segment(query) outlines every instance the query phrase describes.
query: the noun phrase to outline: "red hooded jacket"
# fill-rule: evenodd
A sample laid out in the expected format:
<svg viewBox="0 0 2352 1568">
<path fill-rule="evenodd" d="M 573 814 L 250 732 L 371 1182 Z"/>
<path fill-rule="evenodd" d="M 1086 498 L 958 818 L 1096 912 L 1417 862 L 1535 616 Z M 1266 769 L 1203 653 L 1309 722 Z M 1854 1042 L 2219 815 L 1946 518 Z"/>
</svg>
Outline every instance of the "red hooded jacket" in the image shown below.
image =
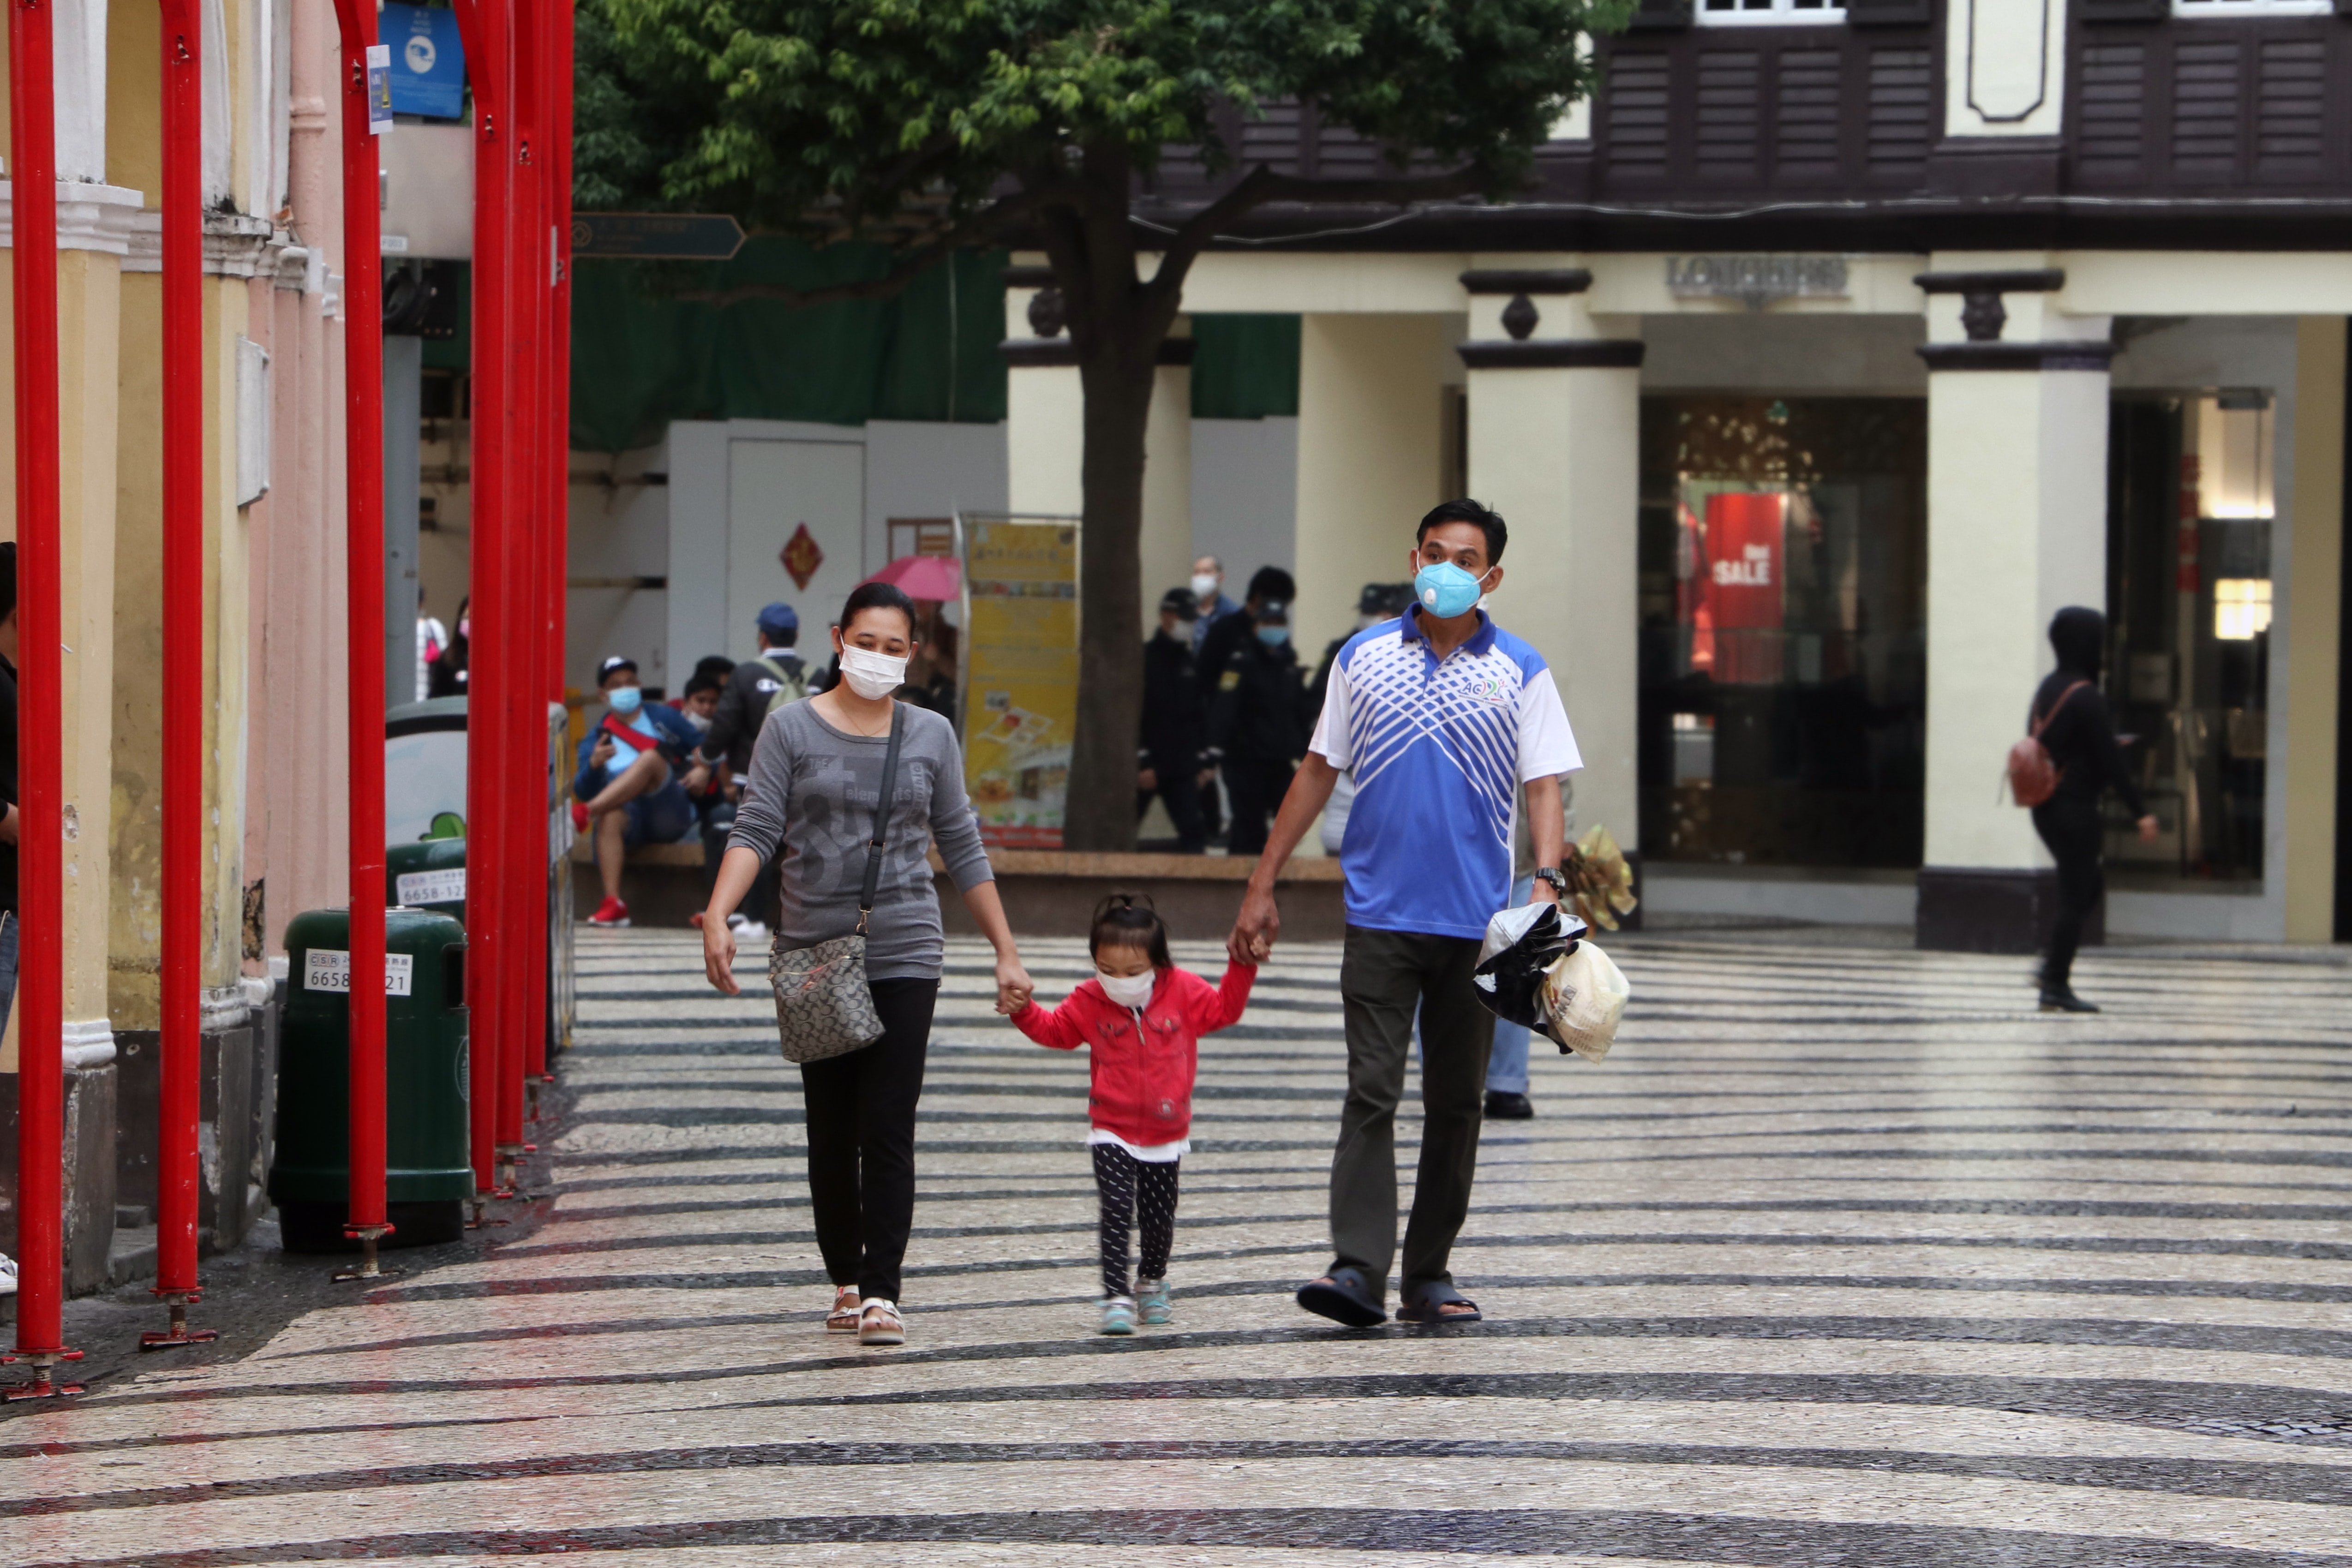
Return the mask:
<svg viewBox="0 0 2352 1568">
<path fill-rule="evenodd" d="M 1142 1027 L 1139 1032 L 1137 1014 L 1109 1000 L 1096 979 L 1083 982 L 1059 1007 L 1033 1003 L 1013 1016 L 1013 1023 L 1033 1040 L 1050 1048 L 1074 1049 L 1083 1042 L 1091 1049 L 1090 1122 L 1138 1146 L 1159 1145 L 1188 1137 L 1199 1039 L 1240 1019 L 1256 973 L 1255 966 L 1230 963 L 1219 986 L 1213 988 L 1197 974 L 1174 967 L 1160 971 L 1150 1001 L 1140 1009 Z"/>
</svg>

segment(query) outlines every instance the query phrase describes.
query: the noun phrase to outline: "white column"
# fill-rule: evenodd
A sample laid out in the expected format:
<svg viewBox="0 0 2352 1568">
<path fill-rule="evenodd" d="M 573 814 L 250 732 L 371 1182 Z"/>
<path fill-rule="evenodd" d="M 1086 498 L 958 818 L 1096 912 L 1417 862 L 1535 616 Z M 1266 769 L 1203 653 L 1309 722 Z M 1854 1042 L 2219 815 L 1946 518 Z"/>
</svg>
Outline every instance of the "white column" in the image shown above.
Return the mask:
<svg viewBox="0 0 2352 1568">
<path fill-rule="evenodd" d="M 1586 764 L 1575 785 L 1579 826 L 1604 826 L 1627 851 L 1639 848 L 1637 619 L 1639 395 L 1643 350 L 1633 318 L 1593 317 L 1581 298 L 1591 275 L 1578 268 L 1465 272 L 1472 327 L 1459 352 L 1468 369 L 1468 455 L 1471 494 L 1503 514 L 1510 527 L 1503 584 L 1492 600 L 1497 621 L 1538 647 L 1553 670 Z"/>
<path fill-rule="evenodd" d="M 1001 348 L 1008 362 L 1007 447 L 1008 510 L 1076 517 L 1082 512 L 1083 395 L 1073 347 L 1060 323 L 1050 287 L 1051 270 L 1024 258 L 1006 270 L 1006 340 Z"/>
<path fill-rule="evenodd" d="M 1162 361 L 1156 369 L 1153 396 L 1148 418 L 1140 560 L 1141 636 L 1156 626 L 1159 599 L 1168 589 L 1186 584 L 1193 553 L 1192 517 L 1192 458 L 1191 365 L 1192 344 L 1188 321 L 1181 321 L 1163 346 Z"/>
<path fill-rule="evenodd" d="M 1969 270 L 1939 267 L 1927 274 L 1929 384 L 1925 850 L 1919 885 L 1917 941 L 1922 947 L 1994 952 L 2032 952 L 2052 909 L 2055 879 L 2026 811 L 2011 803 L 2001 786 L 2003 758 L 2024 730 L 2031 694 L 2055 663 L 2045 632 L 2056 610 L 2072 605 L 2105 608 L 2109 318 L 2063 315 L 2055 306 L 2063 274 L 2011 265 L 1986 269 L 1982 256 L 1942 259 L 1980 264 Z"/>
<path fill-rule="evenodd" d="M 1451 350 L 1458 317 L 1394 314 L 1309 314 L 1303 317 L 1297 437 L 1296 560 L 1301 598 L 1293 612 L 1293 641 L 1304 657 L 1317 656 L 1330 639 L 1354 628 L 1359 591 L 1365 583 L 1407 579 L 1415 524 L 1443 497 L 1443 358 Z"/>
</svg>

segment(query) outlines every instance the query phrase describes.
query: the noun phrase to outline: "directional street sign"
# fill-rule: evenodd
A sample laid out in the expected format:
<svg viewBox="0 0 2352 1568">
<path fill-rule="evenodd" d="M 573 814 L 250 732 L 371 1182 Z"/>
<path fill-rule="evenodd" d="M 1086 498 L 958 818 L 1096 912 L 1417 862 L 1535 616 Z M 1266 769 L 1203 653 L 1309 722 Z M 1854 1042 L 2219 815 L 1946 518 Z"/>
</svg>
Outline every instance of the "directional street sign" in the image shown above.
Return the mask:
<svg viewBox="0 0 2352 1568">
<path fill-rule="evenodd" d="M 746 237 L 737 220 L 730 215 L 621 213 L 575 213 L 572 221 L 572 245 L 574 257 L 648 259 L 725 260 L 733 258 Z"/>
</svg>

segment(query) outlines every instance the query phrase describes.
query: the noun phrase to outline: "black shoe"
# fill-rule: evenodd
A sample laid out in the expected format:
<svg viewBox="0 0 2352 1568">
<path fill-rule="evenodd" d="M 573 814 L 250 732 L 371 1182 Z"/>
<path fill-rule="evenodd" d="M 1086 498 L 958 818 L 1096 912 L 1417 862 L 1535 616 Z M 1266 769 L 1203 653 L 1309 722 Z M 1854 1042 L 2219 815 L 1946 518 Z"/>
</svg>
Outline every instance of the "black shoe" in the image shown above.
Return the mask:
<svg viewBox="0 0 2352 1568">
<path fill-rule="evenodd" d="M 1535 1113 L 1529 1098 L 1525 1093 L 1488 1090 L 1485 1100 L 1485 1117 L 1496 1120 L 1531 1120 Z"/>
<path fill-rule="evenodd" d="M 2081 998 L 2066 987 L 2053 988 L 2044 986 L 2040 990 L 2039 1005 L 2042 1012 L 2061 1012 L 2083 1014 L 2098 1014 L 2101 1010 L 2097 1005 Z"/>
</svg>

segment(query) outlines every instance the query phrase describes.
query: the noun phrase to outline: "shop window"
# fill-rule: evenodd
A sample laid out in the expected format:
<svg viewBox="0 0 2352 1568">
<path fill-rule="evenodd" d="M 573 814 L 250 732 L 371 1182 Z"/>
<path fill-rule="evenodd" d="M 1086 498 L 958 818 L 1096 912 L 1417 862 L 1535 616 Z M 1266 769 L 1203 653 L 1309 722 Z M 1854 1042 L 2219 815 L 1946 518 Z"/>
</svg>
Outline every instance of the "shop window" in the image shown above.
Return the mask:
<svg viewBox="0 0 2352 1568">
<path fill-rule="evenodd" d="M 1645 397 L 1642 414 L 1642 843 L 1653 859 L 1722 863 L 1916 867 L 1921 851 L 1924 728 L 1925 405 L 1913 398 Z"/>
<path fill-rule="evenodd" d="M 2110 802 L 2106 854 L 2120 886 L 2163 886 L 2187 881 L 2258 884 L 2262 876 L 2268 725 L 2267 695 L 2273 585 L 2270 566 L 2274 458 L 2273 399 L 2262 389 L 2225 389 L 2117 399 L 2110 420 L 2108 597 L 2112 651 L 2108 694 L 2127 742 L 2125 754 L 2162 826 L 2153 846 L 2139 842 L 2121 805 Z"/>
<path fill-rule="evenodd" d="M 1702 0 L 1693 15 L 1701 25 L 1783 25 L 1816 23 L 1842 23 L 1845 18 L 1844 6 L 1823 0 Z M 2253 0 L 2237 0 L 2239 4 Z"/>
</svg>

